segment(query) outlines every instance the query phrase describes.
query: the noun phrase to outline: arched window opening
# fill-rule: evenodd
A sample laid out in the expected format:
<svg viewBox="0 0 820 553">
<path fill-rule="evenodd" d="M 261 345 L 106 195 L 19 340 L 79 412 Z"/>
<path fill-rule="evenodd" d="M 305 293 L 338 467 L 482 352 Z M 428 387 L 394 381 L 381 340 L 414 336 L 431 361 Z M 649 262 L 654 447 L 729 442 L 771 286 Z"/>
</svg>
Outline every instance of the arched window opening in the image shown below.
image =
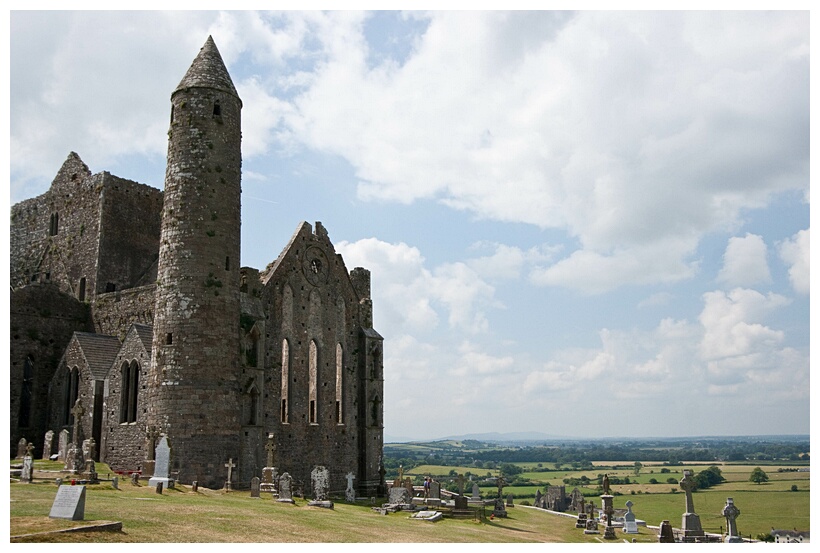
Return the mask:
<svg viewBox="0 0 820 553">
<path fill-rule="evenodd" d="M 318 348 L 315 340 L 311 340 L 309 347 L 309 424 L 318 424 L 317 386 L 318 378 Z"/>
<path fill-rule="evenodd" d="M 58 213 L 53 213 L 50 217 L 50 221 L 49 236 L 54 236 L 58 234 L 59 218 Z"/>
<path fill-rule="evenodd" d="M 284 339 L 282 343 L 282 362 L 281 385 L 281 410 L 280 414 L 281 422 L 285 424 L 289 423 L 289 357 L 289 345 L 287 339 Z"/>
<path fill-rule="evenodd" d="M 120 423 L 134 423 L 137 419 L 137 406 L 139 383 L 139 364 L 135 360 L 130 363 L 124 362 L 121 368 L 121 374 Z"/>
<path fill-rule="evenodd" d="M 20 399 L 20 403 L 18 417 L 18 427 L 25 428 L 30 425 L 30 418 L 34 368 L 32 356 L 28 355 L 24 363 L 23 372 L 23 379 Z"/>
<path fill-rule="evenodd" d="M 65 391 L 64 412 L 63 420 L 65 425 L 69 425 L 73 424 L 73 415 L 71 411 L 78 397 L 79 383 L 79 371 L 78 367 L 72 367 L 68 372 Z"/>
<path fill-rule="evenodd" d="M 86 279 L 87 278 L 83 277 L 80 279 L 79 288 L 79 301 L 85 301 L 86 289 Z"/>
<path fill-rule="evenodd" d="M 249 410 L 247 414 L 246 425 L 258 425 L 257 419 L 259 392 L 255 386 L 249 391 Z"/>
<path fill-rule="evenodd" d="M 343 413 L 342 409 L 343 401 L 343 349 L 341 344 L 337 344 L 336 351 L 336 424 L 343 424 Z"/>
</svg>

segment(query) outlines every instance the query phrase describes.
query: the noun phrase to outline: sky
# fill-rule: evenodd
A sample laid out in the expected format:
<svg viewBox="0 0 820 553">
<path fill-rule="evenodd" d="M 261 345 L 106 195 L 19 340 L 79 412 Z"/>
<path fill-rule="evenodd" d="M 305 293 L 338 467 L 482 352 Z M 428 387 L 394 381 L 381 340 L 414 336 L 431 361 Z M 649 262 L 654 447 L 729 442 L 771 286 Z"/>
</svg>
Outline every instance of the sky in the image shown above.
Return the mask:
<svg viewBox="0 0 820 553">
<path fill-rule="evenodd" d="M 591 12 L 499 12 L 11 11 L 9 16 L 10 204 L 44 193 L 71 150 L 91 168 L 163 188 L 171 94 L 209 35 L 213 35 L 243 103 L 242 264 L 260 269 L 275 260 L 301 221 L 322 222 L 349 269 L 360 265 L 371 270 L 375 328 L 385 339 L 385 441 L 403 441 L 474 433 L 533 431 L 574 438 L 810 433 L 809 186 L 810 155 L 809 11 Z"/>
</svg>

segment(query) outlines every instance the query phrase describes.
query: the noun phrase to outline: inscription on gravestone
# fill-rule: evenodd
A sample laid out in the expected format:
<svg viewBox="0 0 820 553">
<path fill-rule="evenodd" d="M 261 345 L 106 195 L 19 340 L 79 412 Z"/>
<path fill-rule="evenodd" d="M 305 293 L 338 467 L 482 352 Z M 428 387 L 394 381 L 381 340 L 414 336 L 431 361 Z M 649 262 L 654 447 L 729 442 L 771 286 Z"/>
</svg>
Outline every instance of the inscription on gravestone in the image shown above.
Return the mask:
<svg viewBox="0 0 820 553">
<path fill-rule="evenodd" d="M 49 515 L 50 518 L 56 518 L 74 520 L 83 520 L 84 516 L 85 498 L 85 486 L 77 486 L 61 485 L 58 490 Z"/>
</svg>

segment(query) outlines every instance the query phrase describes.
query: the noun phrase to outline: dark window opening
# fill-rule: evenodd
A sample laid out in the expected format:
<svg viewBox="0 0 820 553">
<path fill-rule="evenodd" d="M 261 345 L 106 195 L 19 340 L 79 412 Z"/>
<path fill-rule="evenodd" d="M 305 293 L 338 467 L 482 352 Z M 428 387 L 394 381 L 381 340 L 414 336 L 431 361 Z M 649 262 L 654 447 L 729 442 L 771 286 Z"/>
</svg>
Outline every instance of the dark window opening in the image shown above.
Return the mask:
<svg viewBox="0 0 820 553">
<path fill-rule="evenodd" d="M 314 424 L 316 423 L 316 404 L 315 400 L 311 400 L 310 403 L 309 423 Z"/>
<path fill-rule="evenodd" d="M 86 278 L 84 277 L 80 279 L 79 290 L 79 300 L 81 301 L 85 301 L 86 287 Z"/>
<path fill-rule="evenodd" d="M 286 399 L 282 399 L 281 402 L 281 422 L 284 423 L 288 423 L 287 401 Z"/>
<path fill-rule="evenodd" d="M 220 117 L 221 115 L 221 107 L 219 101 L 216 101 L 213 108 L 213 116 L 216 117 Z"/>
<path fill-rule="evenodd" d="M 117 291 L 116 290 L 116 284 L 114 283 L 108 282 L 107 284 L 106 282 L 105 293 Z"/>
<path fill-rule="evenodd" d="M 342 422 L 342 417 L 341 402 L 337 400 L 336 403 L 336 412 L 337 424 L 341 424 Z"/>
<path fill-rule="evenodd" d="M 38 277 L 38 274 L 34 273 L 31 278 L 31 282 L 36 282 Z"/>
<path fill-rule="evenodd" d="M 226 271 L 230 270 L 230 260 L 229 256 L 226 256 L 225 261 L 225 269 Z"/>
<path fill-rule="evenodd" d="M 131 423 L 136 422 L 137 416 L 137 404 L 139 384 L 139 365 L 136 361 L 132 361 L 129 365 L 126 361 L 122 366 L 121 371 L 121 395 L 120 418 L 120 423 Z"/>
<path fill-rule="evenodd" d="M 46 272 L 48 273 L 45 273 L 45 280 L 50 280 L 50 272 Z"/>
<path fill-rule="evenodd" d="M 172 103 L 171 110 L 170 123 L 173 124 L 174 122 L 174 106 Z"/>
<path fill-rule="evenodd" d="M 18 427 L 25 428 L 30 425 L 30 419 L 33 377 L 33 359 L 28 355 L 24 363 L 23 377 L 18 418 Z"/>
<path fill-rule="evenodd" d="M 55 213 L 50 216 L 50 221 L 49 236 L 53 236 L 57 235 L 58 231 L 59 217 L 57 213 Z"/>
<path fill-rule="evenodd" d="M 166 345 L 172 345 L 173 341 L 173 338 L 172 333 L 167 333 L 166 338 Z"/>
</svg>

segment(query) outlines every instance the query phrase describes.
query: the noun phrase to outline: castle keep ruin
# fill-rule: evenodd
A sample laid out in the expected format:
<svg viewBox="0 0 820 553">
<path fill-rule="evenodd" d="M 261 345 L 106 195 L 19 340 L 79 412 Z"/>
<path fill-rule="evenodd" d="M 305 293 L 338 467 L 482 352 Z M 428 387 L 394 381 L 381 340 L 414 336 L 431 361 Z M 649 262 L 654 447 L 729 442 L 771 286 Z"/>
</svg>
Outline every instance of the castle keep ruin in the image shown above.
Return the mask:
<svg viewBox="0 0 820 553">
<path fill-rule="evenodd" d="M 171 469 L 181 482 L 222 487 L 228 458 L 236 462 L 235 482 L 247 482 L 265 467 L 267 435 L 274 434 L 277 467 L 305 483 L 316 464 L 329 467 L 333 485 L 343 489 L 344 475 L 353 472 L 359 495 L 384 492 L 379 467 L 383 442 L 383 338 L 373 329 L 369 270 L 358 268 L 348 271 L 321 224 L 300 223 L 279 257 L 262 271 L 240 266 L 241 184 L 241 100 L 210 36 L 171 97 L 171 116 L 164 192 L 105 172 L 94 174 L 72 151 L 45 194 L 11 206 L 11 451 L 22 437 L 34 442 L 39 456 L 45 431 L 74 430 L 72 409 L 78 399 L 84 410 L 78 425 L 79 439 L 95 438 L 99 460 L 122 472 L 149 467 L 157 437 L 165 434 L 172 447 Z"/>
</svg>

